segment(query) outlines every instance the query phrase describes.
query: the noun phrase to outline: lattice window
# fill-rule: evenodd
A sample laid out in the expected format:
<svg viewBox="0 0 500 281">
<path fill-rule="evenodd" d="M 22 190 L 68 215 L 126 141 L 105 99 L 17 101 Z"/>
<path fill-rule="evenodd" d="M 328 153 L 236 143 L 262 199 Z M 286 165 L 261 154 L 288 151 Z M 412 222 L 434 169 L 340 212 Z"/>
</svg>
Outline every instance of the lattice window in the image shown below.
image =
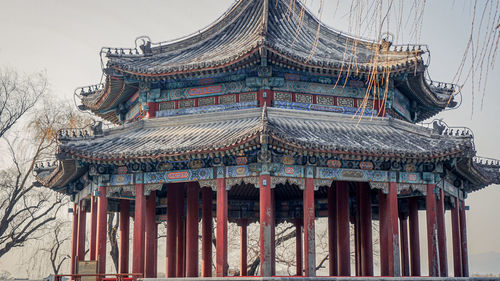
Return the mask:
<svg viewBox="0 0 500 281">
<path fill-rule="evenodd" d="M 291 102 L 292 100 L 292 94 L 288 93 L 276 92 L 274 94 L 274 100 L 281 101 Z"/>
<path fill-rule="evenodd" d="M 226 95 L 224 96 L 220 96 L 219 99 L 219 104 L 229 104 L 236 103 L 236 95 Z"/>
<path fill-rule="evenodd" d="M 202 98 L 198 100 L 198 106 L 203 106 L 214 105 L 215 103 L 215 99 L 214 97 L 210 97 L 208 98 Z"/>
<path fill-rule="evenodd" d="M 239 102 L 246 102 L 253 101 L 257 100 L 257 93 L 253 92 L 251 93 L 243 93 L 239 95 Z"/>
<path fill-rule="evenodd" d="M 171 101 L 167 102 L 161 102 L 159 105 L 159 111 L 170 110 L 175 109 L 175 103 L 174 101 Z"/>
<path fill-rule="evenodd" d="M 350 98 L 337 98 L 337 104 L 338 106 L 349 107 L 354 107 L 354 99 Z"/>
<path fill-rule="evenodd" d="M 329 105 L 333 105 L 334 101 L 334 98 L 329 96 L 317 96 L 317 104 Z"/>
<path fill-rule="evenodd" d="M 374 104 L 373 100 L 367 100 L 366 107 L 368 109 L 373 109 L 373 102 Z M 363 99 L 358 99 L 357 101 L 358 107 L 362 107 L 363 105 Z"/>
<path fill-rule="evenodd" d="M 306 103 L 311 104 L 313 103 L 313 99 L 312 95 L 298 94 L 296 94 L 296 98 L 295 96 L 296 102 L 302 103 Z"/>
<path fill-rule="evenodd" d="M 195 100 L 193 99 L 190 99 L 186 100 L 181 100 L 179 103 L 179 108 L 190 108 L 195 106 Z"/>
</svg>

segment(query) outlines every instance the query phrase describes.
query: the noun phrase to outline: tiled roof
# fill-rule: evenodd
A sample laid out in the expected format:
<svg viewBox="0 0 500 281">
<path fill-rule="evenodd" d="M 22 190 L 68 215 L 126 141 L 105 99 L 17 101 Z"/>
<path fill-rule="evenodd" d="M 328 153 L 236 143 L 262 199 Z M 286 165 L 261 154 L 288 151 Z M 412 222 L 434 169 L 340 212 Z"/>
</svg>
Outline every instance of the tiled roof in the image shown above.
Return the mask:
<svg viewBox="0 0 500 281">
<path fill-rule="evenodd" d="M 347 36 L 322 24 L 298 1 L 290 8 L 291 0 L 239 0 L 224 16 L 211 26 L 197 34 L 173 43 L 167 43 L 151 48 L 151 54 L 108 54 L 109 59 L 108 66 L 127 73 L 152 76 L 158 76 L 189 71 L 196 69 L 206 69 L 217 68 L 242 60 L 260 47 L 265 47 L 272 53 L 286 58 L 300 64 L 335 69 L 341 68 L 343 64 L 356 64 L 361 72 L 367 71 L 374 62 L 377 67 L 387 66 L 392 69 L 399 68 L 414 68 L 413 62 L 420 58 L 421 50 L 384 49 L 380 44 Z M 320 26 L 318 39 L 315 37 Z M 305 12 L 302 18 L 301 13 Z"/>
<path fill-rule="evenodd" d="M 60 147 L 61 152 L 75 158 L 91 162 L 134 161 L 153 159 L 189 154 L 211 153 L 215 151 L 236 149 L 246 143 L 259 143 L 264 137 L 271 144 L 299 152 L 308 151 L 376 157 L 423 160 L 440 160 L 473 153 L 472 136 L 458 136 L 438 135 L 433 130 L 394 119 L 365 117 L 360 118 L 331 113 L 318 112 L 313 116 L 306 112 L 273 108 L 267 108 L 263 117 L 261 108 L 233 111 L 231 114 L 214 113 L 143 120 L 115 129 L 105 131 L 104 135 L 85 139 L 75 139 L 63 142 Z"/>
</svg>

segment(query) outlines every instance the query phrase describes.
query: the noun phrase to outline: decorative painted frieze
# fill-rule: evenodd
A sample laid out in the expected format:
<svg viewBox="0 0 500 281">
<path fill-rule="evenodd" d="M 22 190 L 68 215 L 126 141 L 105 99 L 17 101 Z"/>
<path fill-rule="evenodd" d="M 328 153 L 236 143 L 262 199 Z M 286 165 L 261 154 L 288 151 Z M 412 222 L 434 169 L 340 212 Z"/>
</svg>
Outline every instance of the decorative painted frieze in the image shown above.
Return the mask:
<svg viewBox="0 0 500 281">
<path fill-rule="evenodd" d="M 331 168 L 317 167 L 316 174 L 316 178 L 323 179 L 331 179 L 341 181 L 372 182 L 370 181 L 383 182 L 389 182 L 389 173 L 386 171 L 359 170 L 351 169 L 339 169 Z"/>
</svg>

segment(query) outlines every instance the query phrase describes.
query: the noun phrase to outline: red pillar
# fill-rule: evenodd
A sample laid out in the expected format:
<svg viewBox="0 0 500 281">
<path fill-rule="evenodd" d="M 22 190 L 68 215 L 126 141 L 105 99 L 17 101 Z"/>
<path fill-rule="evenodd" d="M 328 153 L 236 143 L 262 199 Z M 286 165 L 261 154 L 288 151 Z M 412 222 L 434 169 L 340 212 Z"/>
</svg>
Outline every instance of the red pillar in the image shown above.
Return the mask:
<svg viewBox="0 0 500 281">
<path fill-rule="evenodd" d="M 120 200 L 120 212 L 119 233 L 120 239 L 119 244 L 120 242 L 119 249 L 119 273 L 129 273 L 129 242 L 130 220 L 130 200 Z"/>
<path fill-rule="evenodd" d="M 338 269 L 337 258 L 337 221 L 336 191 L 333 185 L 328 189 L 328 228 L 329 262 L 329 276 L 337 276 Z"/>
<path fill-rule="evenodd" d="M 145 278 L 156 278 L 157 272 L 156 274 L 155 267 L 156 261 L 157 261 L 155 253 L 156 253 L 155 249 L 157 237 L 156 228 L 156 192 L 152 190 L 146 201 L 145 212 L 145 233 L 144 268 L 144 272 Z"/>
<path fill-rule="evenodd" d="M 349 219 L 349 187 L 347 182 L 336 182 L 337 216 L 338 245 L 337 247 L 338 267 L 338 276 L 350 276 L 351 272 L 350 267 L 351 267 L 350 260 L 350 242 Z"/>
<path fill-rule="evenodd" d="M 176 269 L 176 254 L 177 238 L 176 240 L 177 232 L 177 223 L 178 219 L 177 210 L 177 206 L 176 202 L 177 200 L 178 186 L 175 184 L 168 184 L 167 189 L 167 230 L 166 253 L 166 278 L 172 278 L 177 276 Z"/>
<path fill-rule="evenodd" d="M 197 182 L 192 182 L 187 184 L 187 205 L 186 228 L 186 277 L 198 277 L 198 237 L 199 229 L 198 225 L 199 211 L 199 186 Z"/>
<path fill-rule="evenodd" d="M 439 254 L 440 276 L 443 277 L 447 277 L 448 275 L 447 251 L 446 242 L 445 216 L 444 194 L 444 191 L 441 187 L 439 190 L 439 198 L 437 201 L 436 210 L 436 214 L 438 234 L 438 246 Z"/>
<path fill-rule="evenodd" d="M 303 219 L 297 219 L 295 220 L 296 234 L 296 275 L 298 276 L 302 276 L 303 274 L 303 263 L 302 242 L 302 229 Z"/>
<path fill-rule="evenodd" d="M 213 231 L 212 210 L 212 190 L 208 187 L 204 187 L 202 190 L 202 261 L 201 265 L 202 269 L 202 277 L 212 277 L 212 235 Z"/>
<path fill-rule="evenodd" d="M 136 184 L 135 199 L 134 227 L 133 244 L 132 271 L 132 273 L 139 273 L 144 274 L 144 265 L 145 231 L 145 208 L 146 204 L 144 193 L 144 184 Z"/>
<path fill-rule="evenodd" d="M 382 276 L 389 276 L 388 253 L 388 220 L 389 218 L 387 214 L 387 196 L 381 189 L 378 194 L 379 208 L 379 230 L 380 252 L 380 271 Z"/>
<path fill-rule="evenodd" d="M 89 253 L 89 259 L 92 260 L 96 260 L 96 250 L 97 220 L 97 200 L 94 195 L 91 198 L 91 211 L 90 213 L 91 217 L 90 222 L 90 226 Z"/>
<path fill-rule="evenodd" d="M 177 194 L 177 212 L 178 216 L 177 225 L 177 263 L 176 267 L 177 277 L 185 277 L 185 241 L 186 243 L 185 236 L 185 227 L 186 227 L 184 215 L 184 193 L 185 185 L 183 184 L 179 186 L 179 191 Z"/>
<path fill-rule="evenodd" d="M 247 276 L 247 232 L 248 220 L 246 219 L 241 219 L 240 222 L 240 245 L 241 243 L 240 252 L 240 275 L 243 276 Z"/>
<path fill-rule="evenodd" d="M 84 206 L 84 202 L 83 200 L 79 202 L 78 209 L 78 238 L 77 251 L 78 261 L 84 261 L 85 259 L 85 245 L 86 223 L 86 212 Z"/>
<path fill-rule="evenodd" d="M 73 204 L 73 216 L 72 231 L 72 235 L 71 262 L 71 268 L 70 270 L 71 274 L 75 274 L 76 264 L 77 251 L 78 231 L 78 206 L 77 204 Z"/>
<path fill-rule="evenodd" d="M 427 231 L 428 251 L 429 271 L 429 275 L 435 277 L 439 277 L 439 272 L 438 247 L 437 232 L 436 211 L 436 197 L 434 192 L 435 188 L 435 184 L 428 184 L 427 187 L 426 205 L 427 221 Z"/>
<path fill-rule="evenodd" d="M 360 236 L 361 243 L 361 252 L 360 254 L 362 258 L 361 267 L 361 274 L 364 276 L 373 276 L 373 254 L 372 231 L 372 211 L 370 191 L 370 186 L 365 183 L 360 184 L 360 215 L 361 237 Z"/>
<path fill-rule="evenodd" d="M 467 240 L 466 219 L 466 214 L 465 210 L 466 206 L 464 201 L 460 201 L 460 233 L 461 239 L 462 261 L 462 265 L 463 277 L 469 277 L 468 255 Z"/>
<path fill-rule="evenodd" d="M 409 198 L 409 237 L 411 264 L 411 276 L 420 276 L 421 274 L 420 256 L 419 229 L 418 208 L 419 210 L 418 203 L 418 198 L 414 197 Z"/>
<path fill-rule="evenodd" d="M 402 276 L 410 276 L 409 252 L 408 243 L 408 219 L 404 213 L 400 213 L 400 223 L 401 255 L 401 267 L 402 271 L 401 272 Z"/>
<path fill-rule="evenodd" d="M 216 277 L 222 277 L 227 276 L 228 239 L 227 232 L 228 216 L 227 193 L 225 182 L 225 178 L 217 178 L 217 222 L 216 245 Z"/>
<path fill-rule="evenodd" d="M 261 175 L 259 181 L 260 179 L 260 246 L 261 276 L 266 277 L 272 276 L 272 255 L 271 251 L 272 243 L 273 214 L 272 201 L 271 190 L 270 175 Z"/>
<path fill-rule="evenodd" d="M 451 211 L 452 219 L 452 231 L 453 251 L 454 273 L 454 277 L 462 277 L 463 274 L 462 265 L 461 238 L 460 231 L 460 203 L 458 198 L 454 198 L 455 206 Z"/>
<path fill-rule="evenodd" d="M 305 274 L 306 277 L 316 277 L 316 265 L 315 236 L 315 219 L 314 184 L 314 178 L 305 178 L 305 188 L 303 197 L 304 213 L 304 252 Z"/>
<path fill-rule="evenodd" d="M 397 186 L 395 182 L 389 182 L 389 189 L 387 209 L 387 213 L 389 217 L 388 222 L 389 223 L 388 228 L 389 232 L 388 239 L 388 253 L 389 275 L 392 276 L 401 276 L 400 263 L 399 235 L 398 226 L 398 205 L 397 190 Z"/>
<path fill-rule="evenodd" d="M 98 263 L 98 274 L 104 274 L 106 270 L 106 253 L 107 231 L 107 211 L 108 203 L 106 195 L 106 187 L 100 185 L 99 189 L 98 206 L 97 236 L 97 251 L 96 251 Z"/>
</svg>

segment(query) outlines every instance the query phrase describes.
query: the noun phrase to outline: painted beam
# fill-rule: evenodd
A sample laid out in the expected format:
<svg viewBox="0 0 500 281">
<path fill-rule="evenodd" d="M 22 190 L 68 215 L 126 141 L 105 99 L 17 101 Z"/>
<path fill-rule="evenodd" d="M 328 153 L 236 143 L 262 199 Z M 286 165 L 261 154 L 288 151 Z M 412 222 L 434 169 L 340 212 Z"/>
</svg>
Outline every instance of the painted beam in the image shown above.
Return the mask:
<svg viewBox="0 0 500 281">
<path fill-rule="evenodd" d="M 213 193 L 211 187 L 203 187 L 202 190 L 202 260 L 201 264 L 202 270 L 202 277 L 212 277 L 212 241 L 213 231 L 212 208 L 212 201 Z"/>
<path fill-rule="evenodd" d="M 351 276 L 350 248 L 349 209 L 349 187 L 347 182 L 336 182 L 337 216 L 338 246 L 337 244 L 338 270 L 338 276 Z"/>
<path fill-rule="evenodd" d="M 228 269 L 228 265 L 227 261 L 228 257 L 228 237 L 227 233 L 228 221 L 228 209 L 227 192 L 224 178 L 217 178 L 217 222 L 216 245 L 216 277 L 222 277 L 227 276 Z"/>
<path fill-rule="evenodd" d="M 428 184 L 427 187 L 426 204 L 427 226 L 428 255 L 429 267 L 429 275 L 433 277 L 440 277 L 440 272 L 439 274 L 440 269 L 438 255 L 439 255 L 438 248 L 438 241 L 437 237 L 438 233 L 436 218 L 436 207 L 435 184 Z"/>
<path fill-rule="evenodd" d="M 418 203 L 419 198 L 413 197 L 409 199 L 409 234 L 410 256 L 410 262 L 411 276 L 421 276 L 420 251 L 419 223 L 418 210 L 419 210 Z"/>
<path fill-rule="evenodd" d="M 132 272 L 144 274 L 145 233 L 145 212 L 146 202 L 144 194 L 144 184 L 136 184 L 135 197 L 134 229 L 133 240 Z"/>
<path fill-rule="evenodd" d="M 186 277 L 198 277 L 198 236 L 199 228 L 198 224 L 199 212 L 199 185 L 197 182 L 187 183 L 187 204 L 186 227 Z"/>
<path fill-rule="evenodd" d="M 106 273 L 106 254 L 107 232 L 107 218 L 108 200 L 106 196 L 106 187 L 103 186 L 99 186 L 98 191 L 99 191 L 98 202 L 98 209 L 97 232 L 97 251 L 96 251 L 98 263 L 98 274 L 102 274 Z"/>
<path fill-rule="evenodd" d="M 337 209 L 336 190 L 333 184 L 328 190 L 328 231 L 329 265 L 329 276 L 338 276 L 337 249 Z"/>
<path fill-rule="evenodd" d="M 120 211 L 119 234 L 120 239 L 119 242 L 119 268 L 118 273 L 129 273 L 129 247 L 130 225 L 130 200 L 120 200 Z"/>
<path fill-rule="evenodd" d="M 303 193 L 304 219 L 304 253 L 305 275 L 307 277 L 316 277 L 316 262 L 315 239 L 315 213 L 314 190 L 314 178 L 305 178 L 305 189 Z"/>
</svg>

